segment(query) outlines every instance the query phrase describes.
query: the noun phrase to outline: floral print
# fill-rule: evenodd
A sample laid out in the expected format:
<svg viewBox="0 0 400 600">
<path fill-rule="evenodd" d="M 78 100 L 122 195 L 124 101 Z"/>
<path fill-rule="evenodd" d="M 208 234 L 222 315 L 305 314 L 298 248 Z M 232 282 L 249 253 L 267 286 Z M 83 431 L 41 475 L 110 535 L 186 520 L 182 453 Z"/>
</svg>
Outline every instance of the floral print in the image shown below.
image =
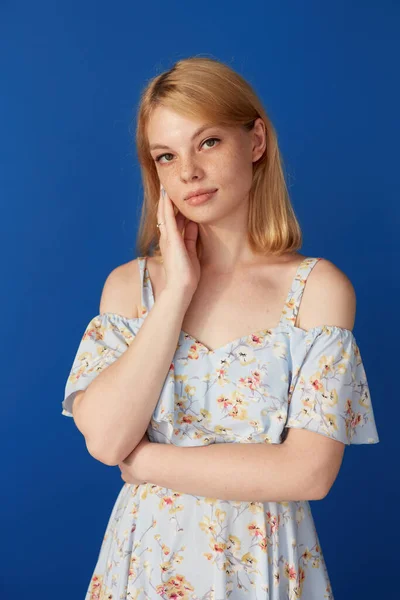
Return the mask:
<svg viewBox="0 0 400 600">
<path fill-rule="evenodd" d="M 319 258 L 305 258 L 298 267 L 277 327 L 254 332 L 212 350 L 184 331 L 180 332 L 176 350 L 148 428 L 150 441 L 189 447 L 220 443 L 283 443 L 289 427 L 306 429 L 349 445 L 379 442 L 365 371 L 354 335 L 350 330 L 324 324 L 306 331 L 294 325 L 307 277 Z M 334 599 L 330 581 L 308 501 L 279 502 L 229 501 L 186 494 L 149 483 L 134 485 L 125 483 L 114 504 L 88 588 L 85 600 L 156 599 L 221 600 L 226 598 L 263 600 Z M 142 291 L 142 316 L 130 319 L 111 312 L 92 317 L 83 335 L 66 384 L 62 414 L 72 417 L 72 404 L 77 391 L 86 389 L 93 379 L 128 348 L 155 302 L 145 257 L 139 257 Z"/>
</svg>

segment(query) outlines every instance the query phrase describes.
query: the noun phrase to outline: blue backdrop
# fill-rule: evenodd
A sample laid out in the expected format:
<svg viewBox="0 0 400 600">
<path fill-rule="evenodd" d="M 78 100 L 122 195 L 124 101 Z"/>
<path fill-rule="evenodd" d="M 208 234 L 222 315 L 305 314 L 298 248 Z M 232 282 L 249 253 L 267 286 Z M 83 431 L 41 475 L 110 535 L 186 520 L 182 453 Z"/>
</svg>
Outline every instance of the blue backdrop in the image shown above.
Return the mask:
<svg viewBox="0 0 400 600">
<path fill-rule="evenodd" d="M 398 181 L 399 89 L 395 76 L 399 53 L 399 4 L 392 1 L 317 2 L 257 1 L 245 6 L 229 2 L 136 2 L 3 2 L 0 7 L 1 121 L 1 197 L 3 386 L 2 449 L 3 461 L 1 599 L 82 600 L 95 564 L 111 509 L 123 483 L 118 467 L 107 467 L 91 457 L 72 419 L 60 415 L 65 383 L 85 325 L 98 313 L 101 290 L 108 273 L 119 264 L 135 258 L 135 242 L 142 191 L 135 151 L 133 120 L 140 93 L 148 79 L 171 67 L 176 60 L 193 55 L 211 56 L 229 64 L 255 86 L 276 128 L 288 176 L 289 191 L 304 234 L 303 255 L 327 257 L 349 276 L 357 293 L 356 335 L 366 370 L 381 444 L 348 447 L 338 479 L 326 499 L 311 504 L 336 599 L 349 600 L 394 597 L 397 586 L 397 548 L 400 498 L 394 482 L 398 464 L 397 378 L 397 344 L 399 287 L 399 185 Z"/>
</svg>

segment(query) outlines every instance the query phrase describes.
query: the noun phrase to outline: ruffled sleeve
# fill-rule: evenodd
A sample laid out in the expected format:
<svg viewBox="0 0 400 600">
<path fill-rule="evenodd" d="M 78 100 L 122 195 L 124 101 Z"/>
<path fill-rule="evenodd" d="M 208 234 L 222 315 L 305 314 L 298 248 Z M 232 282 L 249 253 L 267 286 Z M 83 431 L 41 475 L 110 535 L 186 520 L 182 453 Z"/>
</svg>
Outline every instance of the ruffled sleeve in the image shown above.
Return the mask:
<svg viewBox="0 0 400 600">
<path fill-rule="evenodd" d="M 137 328 L 137 320 L 129 320 L 113 313 L 103 313 L 92 318 L 85 330 L 77 351 L 66 383 L 64 397 L 62 404 L 62 415 L 72 417 L 72 405 L 77 392 L 86 389 L 96 376 L 116 360 L 127 349 L 134 338 Z"/>
<path fill-rule="evenodd" d="M 352 331 L 343 328 L 325 325 L 309 330 L 307 350 L 301 365 L 294 366 L 295 370 L 289 390 L 289 402 L 287 420 L 285 427 L 307 429 L 347 444 L 373 444 L 379 441 L 366 375 L 358 346 Z"/>
</svg>

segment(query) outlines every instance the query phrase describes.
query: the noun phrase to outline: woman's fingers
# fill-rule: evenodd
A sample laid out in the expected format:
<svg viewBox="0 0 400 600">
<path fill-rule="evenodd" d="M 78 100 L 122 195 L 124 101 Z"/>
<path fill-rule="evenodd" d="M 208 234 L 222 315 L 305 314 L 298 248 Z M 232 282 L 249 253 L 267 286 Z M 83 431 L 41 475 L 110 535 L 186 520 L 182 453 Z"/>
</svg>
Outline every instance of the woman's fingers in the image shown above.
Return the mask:
<svg viewBox="0 0 400 600">
<path fill-rule="evenodd" d="M 172 234 L 173 231 L 176 231 L 176 218 L 174 210 L 173 204 L 169 197 L 167 197 L 167 193 L 165 191 L 163 202 L 164 209 L 164 213 L 168 235 Z"/>
<path fill-rule="evenodd" d="M 166 277 L 166 286 L 173 289 L 184 290 L 186 294 L 197 287 L 200 276 L 200 267 L 196 252 L 196 241 L 198 233 L 198 228 L 197 224 L 188 219 L 181 213 L 160 185 L 160 197 L 157 209 L 157 222 L 162 224 L 159 227 L 159 245 Z"/>
<path fill-rule="evenodd" d="M 171 238 L 175 233 L 179 233 L 182 236 L 183 231 L 185 223 L 185 217 L 177 208 L 177 212 L 175 214 L 175 206 L 168 196 L 166 191 L 164 189 L 164 195 L 161 191 L 161 197 L 160 204 L 162 208 L 162 212 L 163 220 L 160 221 L 166 224 L 160 226 L 160 232 L 165 233 L 164 238 Z M 161 188 L 163 190 L 162 185 Z"/>
<path fill-rule="evenodd" d="M 164 196 L 166 193 L 162 185 L 160 187 L 160 195 L 157 212 L 157 223 L 161 223 L 158 228 L 160 233 L 160 235 L 167 232 L 166 228 L 165 207 Z"/>
</svg>

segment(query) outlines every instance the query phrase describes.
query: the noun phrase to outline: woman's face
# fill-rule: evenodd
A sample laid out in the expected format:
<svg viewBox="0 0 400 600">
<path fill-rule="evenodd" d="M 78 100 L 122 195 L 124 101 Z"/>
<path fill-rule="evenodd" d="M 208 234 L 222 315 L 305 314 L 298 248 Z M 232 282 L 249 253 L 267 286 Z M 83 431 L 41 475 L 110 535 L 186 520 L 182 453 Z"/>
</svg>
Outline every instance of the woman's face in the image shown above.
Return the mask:
<svg viewBox="0 0 400 600">
<path fill-rule="evenodd" d="M 171 200 L 186 217 L 198 223 L 209 223 L 225 216 L 248 200 L 248 194 L 252 184 L 253 162 L 261 156 L 265 147 L 265 127 L 262 119 L 257 119 L 255 129 L 249 133 L 238 127 L 212 126 L 196 134 L 197 130 L 207 124 L 183 117 L 162 105 L 154 110 L 147 129 L 150 151 L 156 166 L 160 181 Z M 188 194 L 202 188 L 211 189 L 218 188 L 208 201 L 197 206 L 190 206 L 185 199 Z M 164 144 L 164 148 L 152 147 Z"/>
</svg>

